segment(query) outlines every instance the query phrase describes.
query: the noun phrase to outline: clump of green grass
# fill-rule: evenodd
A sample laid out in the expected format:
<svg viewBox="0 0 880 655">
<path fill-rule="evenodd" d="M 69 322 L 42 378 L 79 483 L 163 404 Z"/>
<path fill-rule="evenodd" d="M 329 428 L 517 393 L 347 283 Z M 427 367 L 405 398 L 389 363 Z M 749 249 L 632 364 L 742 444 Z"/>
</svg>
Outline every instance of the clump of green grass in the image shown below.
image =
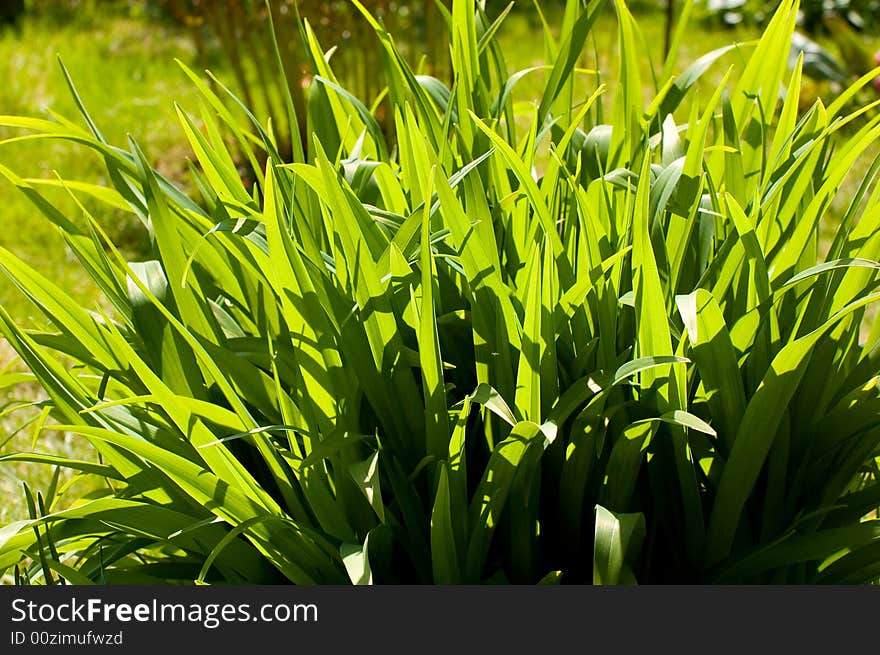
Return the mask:
<svg viewBox="0 0 880 655">
<path fill-rule="evenodd" d="M 100 461 L 77 461 L 50 453 L 16 453 L 2 459 L 65 466 L 104 483 L 72 508 L 57 510 L 39 494 L 29 494 L 31 517 L 0 532 L 0 570 L 13 570 L 19 582 L 437 582 L 862 582 L 878 576 L 880 523 L 864 518 L 878 506 L 878 322 L 863 320 L 877 290 L 880 207 L 876 161 L 850 199 L 825 258 L 819 258 L 819 227 L 853 163 L 880 135 L 880 117 L 844 109 L 870 75 L 833 100 L 798 115 L 801 63 L 789 74 L 785 64 L 798 4 L 784 1 L 760 41 L 718 50 L 677 73 L 675 46 L 647 98 L 639 65 L 638 26 L 622 0 L 616 0 L 620 62 L 613 84 L 575 92 L 576 64 L 603 2 L 568 1 L 538 102 L 523 108 L 495 37 L 505 18 L 490 19 L 475 0 L 455 0 L 448 18 L 454 84 L 415 75 L 381 25 L 363 9 L 383 52 L 394 136 L 383 134 L 370 110 L 340 86 L 310 29 L 303 30 L 316 72 L 305 116 L 288 115 L 312 136 L 289 162 L 279 158 L 271 124 L 236 120 L 232 94 L 217 95 L 194 74 L 203 129 L 182 109 L 179 117 L 196 156 L 198 197 L 187 196 L 151 167 L 140 146 L 112 147 L 83 109 L 87 130 L 68 122 L 3 116 L 0 123 L 48 138 L 76 141 L 103 157 L 112 187 L 68 184 L 68 192 L 127 208 L 151 232 L 153 259 L 128 262 L 84 204 L 74 221 L 9 170 L 5 174 L 46 214 L 103 293 L 108 308 L 84 309 L 49 279 L 8 252 L 0 250 L 0 268 L 45 313 L 50 329 L 24 330 L 1 308 L 0 329 L 50 397 L 42 430 L 78 434 L 99 452 Z M 700 101 L 692 95 L 696 80 L 719 59 L 749 50 L 745 66 Z M 229 140 L 259 180 L 251 189 L 242 184 Z M 686 12 L 674 44 L 687 32 Z"/>
</svg>

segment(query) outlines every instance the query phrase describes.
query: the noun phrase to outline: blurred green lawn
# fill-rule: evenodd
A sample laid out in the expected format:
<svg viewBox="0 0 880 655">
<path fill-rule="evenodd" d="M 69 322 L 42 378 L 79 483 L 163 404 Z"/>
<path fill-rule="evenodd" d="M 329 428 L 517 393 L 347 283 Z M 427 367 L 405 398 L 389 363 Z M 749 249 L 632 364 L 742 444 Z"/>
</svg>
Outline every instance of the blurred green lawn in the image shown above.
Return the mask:
<svg viewBox="0 0 880 655">
<path fill-rule="evenodd" d="M 172 104 L 175 99 L 185 105 L 195 96 L 174 59 L 193 64 L 194 50 L 185 34 L 154 24 L 115 17 L 100 21 L 65 26 L 42 20 L 25 20 L 20 36 L 8 29 L 0 34 L 0 113 L 44 117 L 49 109 L 76 120 L 76 109 L 55 56 L 60 55 L 71 74 L 84 101 L 107 139 L 122 144 L 129 133 L 142 145 L 160 171 L 173 178 L 180 179 L 189 153 Z M 0 183 L 0 245 L 20 256 L 89 307 L 99 300 L 69 250 L 50 224 L 20 192 L 4 179 Z M 104 172 L 101 160 L 91 152 L 60 141 L 41 140 L 0 145 L 0 162 L 23 177 L 48 178 L 57 174 L 66 179 L 81 179 L 101 184 Z M 0 524 L 25 515 L 20 481 L 25 480 L 36 490 L 45 488 L 53 476 L 50 467 L 24 464 L 0 464 Z M 37 413 L 32 409 L 5 414 L 13 405 L 40 397 L 37 388 L 23 387 L 11 393 L 0 392 L 0 453 L 33 449 L 30 425 L 18 430 Z M 146 237 L 128 216 L 103 209 L 98 217 L 132 257 L 142 254 Z M 24 323 L 40 321 L 33 307 L 7 279 L 0 280 L 0 303 Z M 45 434 L 35 449 L 89 457 L 89 446 L 69 436 L 56 437 Z M 52 200 L 73 219 L 77 215 L 64 190 L 51 193 Z M 0 367 L 17 366 L 8 347 L 0 340 Z M 16 136 L 12 131 L 0 128 L 0 139 Z"/>
<path fill-rule="evenodd" d="M 0 113 L 44 117 L 47 108 L 74 120 L 78 116 L 55 56 L 60 55 L 69 70 L 86 105 L 109 140 L 121 144 L 129 132 L 168 174 L 174 176 L 182 170 L 188 150 L 182 143 L 183 135 L 178 129 L 172 98 L 185 104 L 193 94 L 173 58 L 191 62 L 194 52 L 184 35 L 142 22 L 115 18 L 99 24 L 82 26 L 60 26 L 38 21 L 26 21 L 20 37 L 7 30 L 0 39 Z M 77 266 L 56 233 L 22 194 L 4 180 L 0 185 L 2 204 L 0 244 L 37 265 L 50 278 L 61 281 L 83 299 L 91 299 L 91 290 L 85 287 Z M 103 166 L 97 155 L 61 141 L 40 141 L 0 145 L 0 161 L 24 177 L 52 177 L 56 172 L 66 179 L 102 180 Z M 122 215 L 105 215 L 105 225 L 128 246 L 136 246 L 143 236 L 130 234 L 132 227 Z M 0 285 L 0 302 L 16 313 L 25 308 L 16 292 L 6 283 Z M 65 211 L 72 209 L 62 190 L 53 196 Z M 0 137 L 14 136 L 11 130 L 0 130 Z"/>
</svg>

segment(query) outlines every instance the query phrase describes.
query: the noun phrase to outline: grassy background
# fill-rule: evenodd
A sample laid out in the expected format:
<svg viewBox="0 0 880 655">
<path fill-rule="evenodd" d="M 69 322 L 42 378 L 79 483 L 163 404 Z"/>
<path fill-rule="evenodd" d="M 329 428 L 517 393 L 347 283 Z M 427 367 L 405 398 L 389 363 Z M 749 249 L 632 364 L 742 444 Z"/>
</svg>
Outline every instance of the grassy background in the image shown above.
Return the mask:
<svg viewBox="0 0 880 655">
<path fill-rule="evenodd" d="M 157 157 L 155 163 L 172 177 L 179 177 L 188 152 L 177 124 L 172 98 L 185 103 L 192 93 L 173 58 L 191 62 L 194 52 L 185 36 L 158 25 L 118 18 L 95 24 L 58 26 L 47 21 L 26 20 L 21 37 L 7 30 L 0 39 L 0 77 L 6 81 L 0 88 L 0 106 L 5 114 L 41 116 L 49 109 L 72 119 L 77 111 L 55 57 L 60 54 L 92 114 L 111 143 L 123 142 L 128 132 L 141 143 L 146 151 Z M 40 218 L 25 197 L 4 181 L 0 186 L 3 202 L 1 245 L 30 260 L 39 262 L 48 276 L 63 280 L 89 300 L 91 291 L 82 287 L 78 266 L 64 250 L 64 244 L 48 223 Z M 52 177 L 56 169 L 63 178 L 102 181 L 103 165 L 96 155 L 60 142 L 39 141 L 2 145 L 2 161 L 22 176 Z M 106 225 L 116 234 L 123 237 L 133 229 L 119 216 L 104 216 Z M 16 292 L 7 285 L 0 287 L 0 304 L 23 309 Z M 135 248 L 143 236 L 131 234 L 123 243 Z M 57 195 L 63 204 L 63 192 Z"/>
<path fill-rule="evenodd" d="M 71 119 L 78 115 L 55 56 L 60 54 L 93 116 L 111 142 L 121 143 L 129 132 L 154 159 L 153 163 L 169 177 L 181 180 L 189 150 L 177 122 L 172 100 L 186 104 L 193 92 L 173 58 L 192 64 L 194 49 L 184 34 L 153 23 L 114 17 L 98 22 L 64 24 L 32 18 L 25 21 L 20 35 L 8 30 L 0 33 L 0 113 L 43 117 L 48 108 Z M 38 267 L 46 276 L 62 284 L 87 306 L 94 304 L 98 298 L 58 233 L 11 183 L 0 181 L 0 244 Z M 0 145 L 0 161 L 23 177 L 50 178 L 57 173 L 66 179 L 81 179 L 101 183 L 104 173 L 102 162 L 92 152 L 54 141 L 34 141 Z M 50 467 L 3 463 L 0 467 L 0 524 L 25 515 L 21 480 L 38 489 L 45 488 L 53 476 Z M 0 391 L 0 452 L 32 449 L 33 432 L 28 424 L 37 413 L 30 408 L 4 416 L 5 410 L 40 397 L 37 389 L 24 385 L 11 394 Z M 144 235 L 128 216 L 103 210 L 99 218 L 134 258 L 144 250 Z M 24 322 L 39 320 L 29 302 L 5 278 L 0 283 L 0 303 Z M 79 456 L 89 455 L 81 440 L 54 436 L 45 438 L 39 449 Z M 5 342 L 0 341 L 0 368 L 18 366 Z M 75 217 L 64 191 L 53 193 L 53 200 Z M 0 139 L 15 136 L 0 127 Z"/>
</svg>

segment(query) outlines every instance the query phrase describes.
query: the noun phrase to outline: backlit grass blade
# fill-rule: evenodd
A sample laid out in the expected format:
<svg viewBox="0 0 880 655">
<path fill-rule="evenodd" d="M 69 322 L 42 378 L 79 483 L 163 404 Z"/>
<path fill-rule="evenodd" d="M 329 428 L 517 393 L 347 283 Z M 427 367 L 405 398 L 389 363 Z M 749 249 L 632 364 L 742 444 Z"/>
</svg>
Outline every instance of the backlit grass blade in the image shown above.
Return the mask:
<svg viewBox="0 0 880 655">
<path fill-rule="evenodd" d="M 593 562 L 593 583 L 599 585 L 633 584 L 636 582 L 631 566 L 633 559 L 637 556 L 646 532 L 644 516 L 640 514 L 632 514 L 614 513 L 598 504 L 595 509 L 595 530 Z"/>
<path fill-rule="evenodd" d="M 448 451 L 448 442 L 450 431 L 447 410 L 447 401 L 444 383 L 442 361 L 439 342 L 434 294 L 435 279 L 433 255 L 430 243 L 430 199 L 433 194 L 434 171 L 432 169 L 426 190 L 422 221 L 422 233 L 420 250 L 421 286 L 421 299 L 419 311 L 419 329 L 418 336 L 423 389 L 425 398 L 425 418 L 426 452 L 440 458 Z"/>
<path fill-rule="evenodd" d="M 615 10 L 618 18 L 619 68 L 618 78 L 619 85 L 615 92 L 612 114 L 612 126 L 609 165 L 612 169 L 619 166 L 634 165 L 632 158 L 639 144 L 637 140 L 642 131 L 640 124 L 640 120 L 644 111 L 641 75 L 639 70 L 634 20 L 623 0 L 615 0 Z"/>
</svg>

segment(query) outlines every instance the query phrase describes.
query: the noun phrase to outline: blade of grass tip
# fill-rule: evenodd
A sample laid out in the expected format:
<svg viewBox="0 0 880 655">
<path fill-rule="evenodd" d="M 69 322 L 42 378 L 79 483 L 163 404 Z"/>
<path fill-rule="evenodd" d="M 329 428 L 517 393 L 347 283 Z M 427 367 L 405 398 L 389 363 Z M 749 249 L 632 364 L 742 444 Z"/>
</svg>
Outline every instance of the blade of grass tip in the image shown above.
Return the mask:
<svg viewBox="0 0 880 655">
<path fill-rule="evenodd" d="M 461 574 L 457 546 L 450 488 L 449 476 L 445 461 L 440 467 L 438 484 L 431 516 L 431 543 L 432 565 L 435 584 L 456 584 L 461 582 Z"/>
<path fill-rule="evenodd" d="M 595 506 L 595 529 L 593 563 L 593 584 L 604 585 L 614 585 L 626 582 L 625 570 L 627 561 L 632 561 L 639 551 L 646 534 L 645 518 L 643 514 L 625 514 L 612 512 L 600 505 Z"/>
<path fill-rule="evenodd" d="M 543 29 L 545 48 L 545 55 L 548 60 L 556 57 L 558 46 L 552 30 L 546 18 L 546 16 L 538 0 L 533 0 L 532 4 L 540 20 Z"/>
<path fill-rule="evenodd" d="M 485 50 L 488 46 L 503 22 L 515 5 L 515 2 L 511 1 L 508 4 L 491 24 L 483 33 L 478 42 L 478 55 L 482 55 Z"/>
<path fill-rule="evenodd" d="M 642 132 L 640 121 L 644 111 L 643 94 L 639 64 L 641 58 L 636 44 L 635 21 L 623 0 L 613 0 L 618 19 L 619 59 L 619 85 L 615 93 L 612 112 L 612 143 L 610 151 L 609 168 L 627 165 L 630 161 L 638 144 L 636 142 Z"/>
<path fill-rule="evenodd" d="M 56 561 L 60 560 L 58 551 L 50 530 L 48 528 L 45 535 L 51 559 Z M 40 515 L 44 517 L 48 515 L 47 506 L 42 493 L 38 493 L 37 498 Z M 56 468 L 49 488 L 47 491 L 47 496 L 51 497 L 57 488 L 58 476 L 60 469 Z M 58 581 L 62 585 L 66 583 L 63 579 Z"/>
<path fill-rule="evenodd" d="M 376 451 L 366 460 L 353 463 L 349 465 L 348 472 L 355 484 L 367 500 L 380 522 L 385 523 L 386 519 L 385 506 L 382 499 L 379 465 L 380 452 Z"/>
<path fill-rule="evenodd" d="M 174 107 L 189 143 L 195 153 L 203 172 L 213 189 L 223 201 L 234 201 L 246 206 L 252 201 L 244 187 L 228 151 L 216 152 L 189 115 L 175 102 Z"/>
<path fill-rule="evenodd" d="M 706 54 L 696 60 L 675 78 L 672 85 L 663 97 L 656 112 L 657 117 L 662 121 L 669 114 L 673 113 L 679 106 L 689 91 L 716 60 L 729 52 L 742 48 L 744 44 L 735 44 L 721 47 Z"/>
<path fill-rule="evenodd" d="M 59 53 L 57 60 L 65 78 L 70 91 L 76 104 L 78 109 L 83 117 L 96 140 L 103 144 L 107 144 L 106 140 L 101 133 L 86 109 L 84 104 L 73 82 L 72 78 L 64 64 Z"/>
<path fill-rule="evenodd" d="M 282 93 L 288 119 L 288 126 L 293 152 L 293 162 L 305 162 L 305 156 L 299 126 L 299 121 L 292 95 L 288 76 L 280 50 L 274 20 L 271 0 L 264 0 L 269 23 L 269 30 L 276 67 L 280 76 L 278 82 L 282 89 Z"/>
<path fill-rule="evenodd" d="M 176 64 L 180 67 L 202 96 L 232 132 L 244 154 L 248 160 L 255 175 L 262 170 L 254 152 L 253 145 L 261 145 L 261 140 L 248 130 L 243 129 L 239 121 L 235 119 L 229 109 L 206 83 L 180 60 L 175 58 Z"/>
<path fill-rule="evenodd" d="M 247 105 L 215 75 L 210 71 L 206 71 L 208 76 L 216 87 L 224 92 L 247 117 L 259 135 L 261 143 L 268 156 L 278 163 L 282 163 L 282 159 L 275 146 L 273 140 Z"/>
<path fill-rule="evenodd" d="M 357 585 L 373 585 L 373 574 L 371 568 L 369 554 L 369 538 L 373 531 L 371 531 L 365 539 L 363 545 L 349 543 L 345 543 L 340 546 L 339 552 L 344 564 L 347 573 L 352 584 Z"/>
<path fill-rule="evenodd" d="M 772 169 L 778 160 L 783 160 L 788 157 L 792 146 L 792 138 L 795 132 L 799 113 L 798 108 L 804 59 L 804 54 L 802 51 L 798 57 L 787 88 L 782 109 L 768 154 L 767 159 Z M 766 194 L 771 179 L 768 175 L 761 193 Z"/>
<path fill-rule="evenodd" d="M 33 530 L 36 538 L 39 561 L 42 568 L 45 584 L 48 586 L 54 586 L 56 582 L 49 567 L 43 543 L 43 537 L 40 532 L 39 525 L 35 524 Z M 33 495 L 27 483 L 22 483 L 26 501 L 29 516 L 32 521 L 38 521 L 40 517 L 37 512 L 36 505 Z"/>
</svg>

